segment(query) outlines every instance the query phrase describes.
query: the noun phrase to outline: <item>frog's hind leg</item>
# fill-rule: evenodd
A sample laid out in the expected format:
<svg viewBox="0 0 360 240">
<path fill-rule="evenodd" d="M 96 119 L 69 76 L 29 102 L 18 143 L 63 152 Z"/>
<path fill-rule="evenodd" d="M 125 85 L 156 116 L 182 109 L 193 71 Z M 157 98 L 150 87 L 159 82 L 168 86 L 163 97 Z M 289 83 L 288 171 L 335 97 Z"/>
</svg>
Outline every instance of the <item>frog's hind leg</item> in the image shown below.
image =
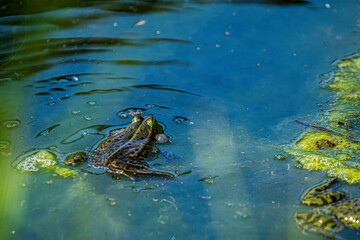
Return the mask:
<svg viewBox="0 0 360 240">
<path fill-rule="evenodd" d="M 170 173 L 154 170 L 138 170 L 133 173 L 134 175 L 138 175 L 142 176 L 140 175 L 145 175 L 157 177 L 170 178 L 170 179 L 174 178 L 174 175 Z"/>
<path fill-rule="evenodd" d="M 121 169 L 109 169 L 111 168 L 107 169 L 107 172 L 111 174 L 113 174 L 113 176 L 118 176 L 122 175 L 131 179 L 131 180 L 135 180 L 136 179 L 132 176 L 128 174 L 128 173 Z"/>
<path fill-rule="evenodd" d="M 117 161 L 112 162 L 109 167 L 109 172 L 114 174 L 123 175 L 124 175 L 134 180 L 134 176 L 155 176 L 169 178 L 174 178 L 174 175 L 170 173 L 154 170 L 151 169 L 147 163 L 143 162 L 138 162 L 129 160 L 127 161 L 121 161 L 117 160 Z"/>
</svg>

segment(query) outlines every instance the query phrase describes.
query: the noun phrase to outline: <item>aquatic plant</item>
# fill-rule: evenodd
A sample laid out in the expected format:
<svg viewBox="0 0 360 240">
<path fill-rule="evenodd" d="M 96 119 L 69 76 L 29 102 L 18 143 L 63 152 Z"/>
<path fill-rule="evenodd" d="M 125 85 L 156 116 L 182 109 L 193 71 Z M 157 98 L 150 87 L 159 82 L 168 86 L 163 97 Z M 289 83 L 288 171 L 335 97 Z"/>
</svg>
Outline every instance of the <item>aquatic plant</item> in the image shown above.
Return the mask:
<svg viewBox="0 0 360 240">
<path fill-rule="evenodd" d="M 360 56 L 351 56 L 353 57 L 342 59 L 335 64 L 335 68 L 328 79 L 322 82 L 321 86 L 326 89 L 334 92 L 334 99 L 325 112 L 318 121 L 318 125 L 307 124 L 297 121 L 299 123 L 306 126 L 308 130 L 295 141 L 285 150 L 297 160 L 302 168 L 310 170 L 321 170 L 326 172 L 328 176 L 336 177 L 351 184 L 360 183 L 360 165 L 359 161 L 360 149 L 360 143 L 356 138 L 356 126 L 359 126 L 360 86 Z"/>
<path fill-rule="evenodd" d="M 58 163 L 56 159 L 57 158 L 55 154 L 46 150 L 42 150 L 32 153 L 32 154 L 20 157 L 20 161 L 15 166 L 17 170 L 24 172 L 37 172 L 41 170 L 49 170 L 53 172 L 54 176 L 59 176 L 67 178 L 75 177 L 78 173 L 74 170 L 63 166 L 58 166 Z"/>
</svg>

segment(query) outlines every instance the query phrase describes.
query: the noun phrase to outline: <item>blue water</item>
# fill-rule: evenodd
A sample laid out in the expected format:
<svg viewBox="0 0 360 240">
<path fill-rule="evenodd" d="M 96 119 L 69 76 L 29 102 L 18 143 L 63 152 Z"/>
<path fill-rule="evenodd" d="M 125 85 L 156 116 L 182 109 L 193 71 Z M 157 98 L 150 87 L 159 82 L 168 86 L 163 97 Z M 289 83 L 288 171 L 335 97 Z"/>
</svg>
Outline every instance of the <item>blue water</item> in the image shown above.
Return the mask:
<svg viewBox="0 0 360 240">
<path fill-rule="evenodd" d="M 286 161 L 274 161 L 274 155 L 282 152 L 281 144 L 287 144 L 297 137 L 304 128 L 293 123 L 296 118 L 314 119 L 320 113 L 321 105 L 330 100 L 332 94 L 318 88 L 322 75 L 332 70 L 331 62 L 359 51 L 360 4 L 358 0 L 338 1 L 145 1 L 57 1 L 49 2 L 32 0 L 19 3 L 5 2 L 1 8 L 0 29 L 1 56 L 0 63 L 0 116 L 1 186 L 0 213 L 2 225 L 0 232 L 2 239 L 292 239 L 322 239 L 321 236 L 304 234 L 292 219 L 297 211 L 312 211 L 300 205 L 299 199 L 304 190 L 324 179 L 323 173 L 297 169 L 289 157 Z M 179 175 L 173 180 L 159 179 L 143 179 L 135 181 L 125 178 L 113 180 L 109 174 L 93 175 L 79 171 L 79 176 L 73 179 L 63 179 L 45 171 L 34 174 L 17 172 L 13 167 L 18 157 L 36 149 L 49 149 L 64 155 L 72 152 L 88 150 L 107 135 L 110 130 L 128 125 L 132 117 L 124 118 L 120 114 L 129 110 L 142 111 L 144 115 L 152 114 L 166 128 L 165 133 L 171 136 L 172 143 L 161 147 L 177 156 L 173 161 L 158 155 L 152 162 L 159 168 Z M 345 239 L 355 239 L 359 233 L 353 230 L 346 230 L 340 234 Z M 358 198 L 360 193 L 356 186 L 343 186 Z"/>
</svg>

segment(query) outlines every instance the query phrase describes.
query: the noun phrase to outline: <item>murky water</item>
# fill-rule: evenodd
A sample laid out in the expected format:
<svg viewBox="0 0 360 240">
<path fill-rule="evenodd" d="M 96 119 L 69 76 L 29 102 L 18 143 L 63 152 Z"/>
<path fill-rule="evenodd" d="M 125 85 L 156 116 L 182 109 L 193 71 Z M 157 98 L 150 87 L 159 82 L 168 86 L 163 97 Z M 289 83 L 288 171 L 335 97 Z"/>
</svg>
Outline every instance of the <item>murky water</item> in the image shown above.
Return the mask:
<svg viewBox="0 0 360 240">
<path fill-rule="evenodd" d="M 18 3 L 9 1 L 1 6 L 0 108 L 1 195 L 0 200 L 0 239 L 293 239 L 322 239 L 320 236 L 303 234 L 292 219 L 297 211 L 310 210 L 300 204 L 299 199 L 304 190 L 324 179 L 324 174 L 297 169 L 289 157 L 286 161 L 275 160 L 273 156 L 283 152 L 280 145 L 292 142 L 304 129 L 293 122 L 295 118 L 316 116 L 329 99 L 331 94 L 319 88 L 320 76 L 332 70 L 331 62 L 359 50 L 360 6 L 359 1 L 226 1 L 52 1 L 32 0 Z M 150 162 L 163 170 L 177 173 L 174 180 L 144 178 L 135 182 L 125 177 L 114 181 L 109 174 L 96 175 L 84 173 L 80 167 L 77 178 L 67 179 L 53 176 L 51 172 L 23 173 L 13 169 L 18 157 L 38 149 L 47 149 L 58 154 L 59 158 L 69 153 L 88 150 L 106 136 L 110 130 L 126 126 L 131 122 L 129 111 L 152 115 L 163 125 L 173 143 L 161 147 L 178 156 L 170 161 L 160 155 Z M 354 230 L 346 230 L 340 234 L 345 239 L 354 239 L 360 234 Z M 358 186 L 343 185 L 355 197 L 360 197 Z"/>
</svg>

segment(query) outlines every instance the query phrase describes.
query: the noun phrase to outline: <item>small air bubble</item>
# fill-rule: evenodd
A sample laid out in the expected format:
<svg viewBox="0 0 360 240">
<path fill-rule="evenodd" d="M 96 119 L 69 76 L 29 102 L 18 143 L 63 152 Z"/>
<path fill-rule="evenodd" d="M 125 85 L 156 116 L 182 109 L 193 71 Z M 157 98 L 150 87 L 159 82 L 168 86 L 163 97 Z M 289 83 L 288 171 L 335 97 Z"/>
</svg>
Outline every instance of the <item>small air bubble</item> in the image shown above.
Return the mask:
<svg viewBox="0 0 360 240">
<path fill-rule="evenodd" d="M 12 129 L 18 127 L 18 126 L 21 122 L 18 120 L 6 120 L 8 121 L 3 121 L 2 124 L 3 126 L 9 129 Z"/>
<path fill-rule="evenodd" d="M 95 101 L 89 101 L 86 103 L 92 106 L 96 105 L 98 103 Z"/>
<path fill-rule="evenodd" d="M 49 181 L 45 181 L 45 184 L 50 185 L 54 182 L 51 180 L 47 180 Z"/>
<path fill-rule="evenodd" d="M 118 23 L 116 22 L 112 25 L 115 27 L 119 26 L 118 25 Z"/>
<path fill-rule="evenodd" d="M 79 78 L 77 76 L 73 76 L 73 80 L 75 81 L 79 81 Z"/>
<path fill-rule="evenodd" d="M 80 113 L 80 110 L 73 110 L 70 112 L 74 115 L 76 115 Z"/>
<path fill-rule="evenodd" d="M 112 197 L 107 197 L 106 200 L 112 202 L 114 202 L 116 200 Z"/>
<path fill-rule="evenodd" d="M 92 117 L 90 116 L 84 116 L 84 119 L 87 121 L 91 121 L 92 119 Z"/>
<path fill-rule="evenodd" d="M 176 123 L 180 124 L 184 122 L 184 121 L 188 121 L 188 119 L 183 117 L 178 116 L 174 118 L 173 118 L 172 122 L 173 121 Z"/>
<path fill-rule="evenodd" d="M 127 118 L 129 115 L 125 113 L 121 113 L 120 116 L 122 118 Z"/>
</svg>

